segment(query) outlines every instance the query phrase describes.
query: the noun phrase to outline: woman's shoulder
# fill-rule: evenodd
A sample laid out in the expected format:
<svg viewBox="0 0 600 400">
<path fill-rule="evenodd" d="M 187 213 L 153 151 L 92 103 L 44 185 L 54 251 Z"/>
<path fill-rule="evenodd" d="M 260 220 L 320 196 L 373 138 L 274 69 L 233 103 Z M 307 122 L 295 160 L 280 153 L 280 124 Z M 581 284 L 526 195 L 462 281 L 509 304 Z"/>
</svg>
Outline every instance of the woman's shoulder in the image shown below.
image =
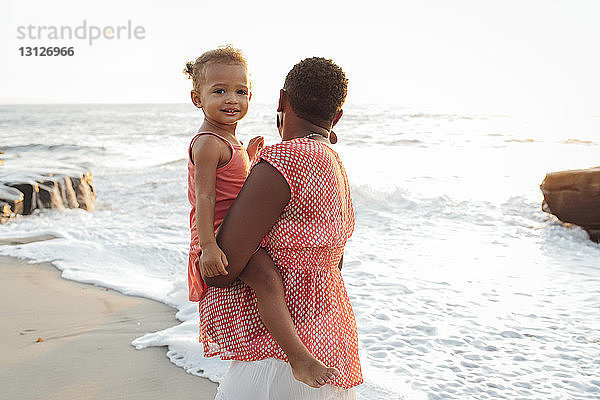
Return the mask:
<svg viewBox="0 0 600 400">
<path fill-rule="evenodd" d="M 305 174 L 309 171 L 317 172 L 318 170 L 331 169 L 331 165 L 336 165 L 340 163 L 337 153 L 326 144 L 311 139 L 301 138 L 281 142 L 273 145 L 267 146 L 261 150 L 254 162 L 254 165 L 263 160 L 269 163 L 275 167 L 280 171 L 289 171 L 283 176 L 290 175 Z"/>
<path fill-rule="evenodd" d="M 311 139 L 303 138 L 293 139 L 284 141 L 271 145 L 265 147 L 261 150 L 260 155 L 275 157 L 280 157 L 287 158 L 285 157 L 302 158 L 311 157 L 311 155 L 321 153 L 328 150 L 328 146 L 320 142 Z"/>
</svg>

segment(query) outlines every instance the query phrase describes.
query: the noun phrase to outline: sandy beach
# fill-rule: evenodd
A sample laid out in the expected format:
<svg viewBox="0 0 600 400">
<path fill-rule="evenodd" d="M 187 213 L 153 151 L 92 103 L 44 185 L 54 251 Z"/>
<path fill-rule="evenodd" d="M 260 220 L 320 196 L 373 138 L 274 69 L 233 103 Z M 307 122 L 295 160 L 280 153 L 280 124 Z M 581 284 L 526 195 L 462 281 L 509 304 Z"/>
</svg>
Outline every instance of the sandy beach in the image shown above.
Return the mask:
<svg viewBox="0 0 600 400">
<path fill-rule="evenodd" d="M 103 399 L 190 399 L 201 400 L 214 398 L 217 385 L 211 381 L 191 375 L 169 362 L 165 348 L 149 348 L 139 351 L 130 345 L 131 341 L 147 332 L 157 331 L 176 324 L 175 310 L 161 303 L 138 297 L 126 296 L 112 290 L 62 279 L 59 271 L 49 263 L 31 264 L 15 258 L 0 256 L 0 311 L 2 339 L 0 346 L 0 383 L 4 399 Z"/>
</svg>

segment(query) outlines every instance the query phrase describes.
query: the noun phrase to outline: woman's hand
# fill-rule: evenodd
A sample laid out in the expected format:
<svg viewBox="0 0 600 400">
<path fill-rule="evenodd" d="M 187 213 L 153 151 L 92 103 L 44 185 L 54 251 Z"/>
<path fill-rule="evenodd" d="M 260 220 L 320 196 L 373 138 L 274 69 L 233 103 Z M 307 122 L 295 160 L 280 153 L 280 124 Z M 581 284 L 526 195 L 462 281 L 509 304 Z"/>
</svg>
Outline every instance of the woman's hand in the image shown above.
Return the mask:
<svg viewBox="0 0 600 400">
<path fill-rule="evenodd" d="M 264 146 L 264 137 L 260 136 L 259 136 L 252 138 L 249 142 L 246 150 L 249 158 L 252 162 L 258 153 Z"/>
<path fill-rule="evenodd" d="M 227 275 L 228 273 L 226 269 L 228 263 L 226 255 L 222 251 L 216 243 L 212 243 L 203 247 L 200 258 L 200 266 L 202 277 L 213 277 L 221 275 Z"/>
</svg>

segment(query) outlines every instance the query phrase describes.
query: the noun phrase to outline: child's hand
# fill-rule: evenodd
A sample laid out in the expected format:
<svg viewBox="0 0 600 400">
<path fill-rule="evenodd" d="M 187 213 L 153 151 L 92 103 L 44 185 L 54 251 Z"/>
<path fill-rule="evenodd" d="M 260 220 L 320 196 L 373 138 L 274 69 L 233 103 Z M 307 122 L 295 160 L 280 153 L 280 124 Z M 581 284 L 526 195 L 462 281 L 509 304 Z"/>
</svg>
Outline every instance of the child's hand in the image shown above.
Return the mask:
<svg viewBox="0 0 600 400">
<path fill-rule="evenodd" d="M 254 160 L 254 159 L 259 151 L 264 147 L 264 137 L 260 136 L 259 136 L 252 138 L 249 142 L 246 150 L 250 160 Z"/>
<path fill-rule="evenodd" d="M 212 277 L 220 275 L 227 275 L 228 273 L 225 268 L 227 267 L 228 263 L 226 256 L 221 250 L 215 242 L 204 247 L 203 247 L 199 262 L 201 270 L 202 276 L 208 277 Z"/>
</svg>

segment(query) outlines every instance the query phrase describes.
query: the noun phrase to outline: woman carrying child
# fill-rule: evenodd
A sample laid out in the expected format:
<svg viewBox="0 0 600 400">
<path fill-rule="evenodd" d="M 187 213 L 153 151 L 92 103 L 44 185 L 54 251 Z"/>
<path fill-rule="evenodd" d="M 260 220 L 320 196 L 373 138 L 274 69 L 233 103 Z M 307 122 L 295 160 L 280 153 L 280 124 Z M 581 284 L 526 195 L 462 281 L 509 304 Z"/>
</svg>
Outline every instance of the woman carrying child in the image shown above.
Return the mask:
<svg viewBox="0 0 600 400">
<path fill-rule="evenodd" d="M 188 270 L 188 279 L 191 301 L 199 301 L 200 316 L 211 314 L 214 310 L 204 300 L 207 293 L 211 292 L 204 282 L 209 279 L 227 275 L 228 259 L 216 243 L 215 235 L 228 209 L 242 187 L 249 171 L 250 161 L 263 145 L 262 137 L 252 138 L 246 151 L 236 136 L 237 122 L 246 115 L 251 94 L 249 88 L 246 62 L 239 50 L 227 47 L 206 52 L 193 63 L 188 63 L 185 70 L 193 80 L 194 87 L 191 93 L 192 103 L 203 110 L 204 120 L 199 132 L 190 142 L 188 169 L 188 197 L 192 207 L 190 215 L 191 243 Z M 313 356 L 298 335 L 286 304 L 281 273 L 262 249 L 239 275 L 240 279 L 251 288 L 258 302 L 258 320 L 266 326 L 292 368 L 293 377 L 313 387 L 319 387 L 329 382 L 340 374 L 337 368 L 327 366 Z M 206 324 L 201 317 L 200 340 L 204 343 L 206 356 L 221 354 L 211 344 L 227 342 L 226 333 L 220 331 L 214 320 Z"/>
<path fill-rule="evenodd" d="M 278 104 L 278 127 L 283 142 L 261 149 L 246 181 L 219 228 L 217 242 L 227 261 L 226 274 L 202 276 L 208 285 L 199 303 L 201 334 L 206 356 L 218 355 L 223 359 L 234 360 L 218 391 L 217 400 L 355 399 L 354 387 L 362 383 L 355 318 L 341 276 L 344 247 L 354 228 L 354 218 L 347 176 L 338 155 L 328 144 L 334 139 L 331 130 L 341 116 L 348 83 L 342 70 L 331 61 L 321 58 L 310 58 L 297 63 L 287 76 Z M 297 376 L 298 356 L 304 354 L 302 347 L 319 362 L 304 370 L 304 378 Z M 285 298 L 284 306 L 269 307 L 264 304 L 269 295 L 274 299 Z M 273 322 L 291 313 L 291 324 Z M 315 371 L 324 371 L 324 375 L 317 374 L 312 385 L 309 378 Z M 299 337 L 301 346 L 294 339 Z"/>
</svg>

